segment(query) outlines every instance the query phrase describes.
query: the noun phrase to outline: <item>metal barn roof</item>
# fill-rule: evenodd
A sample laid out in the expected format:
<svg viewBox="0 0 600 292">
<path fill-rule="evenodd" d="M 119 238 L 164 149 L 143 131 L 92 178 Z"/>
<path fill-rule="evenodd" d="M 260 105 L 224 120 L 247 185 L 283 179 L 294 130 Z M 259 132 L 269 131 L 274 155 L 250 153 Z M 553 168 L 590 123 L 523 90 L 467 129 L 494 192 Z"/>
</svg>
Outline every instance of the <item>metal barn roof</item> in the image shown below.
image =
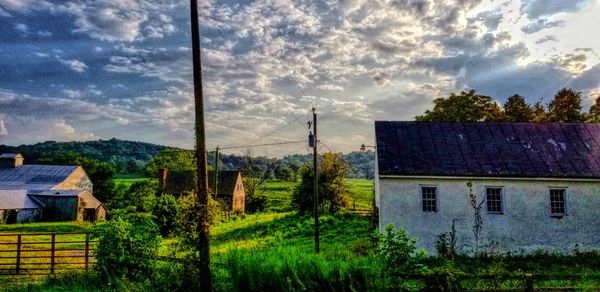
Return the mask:
<svg viewBox="0 0 600 292">
<path fill-rule="evenodd" d="M 79 167 L 77 166 L 42 165 L 23 165 L 13 168 L 0 168 L 0 189 L 28 189 L 32 191 L 50 189 L 56 185 L 61 183 Z"/>
<path fill-rule="evenodd" d="M 489 122 L 469 123 L 375 121 L 375 127 L 377 147 L 378 170 L 380 175 L 451 176 L 500 177 L 514 177 L 581 178 L 600 179 L 600 124 L 550 123 L 493 123 Z"/>
<path fill-rule="evenodd" d="M 31 209 L 42 208 L 43 204 L 35 199 L 27 195 L 28 191 L 26 190 L 0 190 L 0 209 L 12 209 L 10 210 L 19 209 Z"/>
</svg>

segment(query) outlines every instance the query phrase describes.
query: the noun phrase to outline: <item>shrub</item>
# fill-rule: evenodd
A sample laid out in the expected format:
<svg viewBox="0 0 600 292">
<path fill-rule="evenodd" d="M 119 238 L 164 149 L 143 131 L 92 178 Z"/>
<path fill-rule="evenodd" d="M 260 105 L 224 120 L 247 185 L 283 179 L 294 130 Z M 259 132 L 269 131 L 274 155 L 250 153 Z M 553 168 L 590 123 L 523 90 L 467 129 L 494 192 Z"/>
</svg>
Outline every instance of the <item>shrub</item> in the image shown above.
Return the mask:
<svg viewBox="0 0 600 292">
<path fill-rule="evenodd" d="M 95 256 L 97 260 L 96 268 L 104 275 L 112 275 L 137 280 L 146 278 L 154 273 L 155 261 L 160 243 L 161 239 L 158 233 L 158 227 L 153 221 L 149 214 L 135 213 L 126 214 L 132 210 L 130 209 L 114 213 L 112 219 L 93 227 L 91 237 L 99 240 L 95 252 Z"/>
<path fill-rule="evenodd" d="M 394 230 L 394 228 L 391 224 L 386 226 L 386 233 L 382 234 L 377 232 L 375 236 L 378 243 L 377 254 L 384 259 L 387 267 L 393 274 L 410 274 L 419 271 L 422 266 L 420 262 L 425 256 L 423 251 L 416 252 L 416 244 L 417 240 L 413 238 L 409 238 L 408 233 L 403 229 Z"/>
<path fill-rule="evenodd" d="M 170 235 L 174 231 L 176 224 L 176 218 L 178 211 L 178 204 L 176 199 L 173 195 L 165 194 L 161 194 L 156 201 L 153 210 L 153 214 L 155 217 L 156 222 L 159 227 L 161 235 L 166 236 Z"/>
</svg>

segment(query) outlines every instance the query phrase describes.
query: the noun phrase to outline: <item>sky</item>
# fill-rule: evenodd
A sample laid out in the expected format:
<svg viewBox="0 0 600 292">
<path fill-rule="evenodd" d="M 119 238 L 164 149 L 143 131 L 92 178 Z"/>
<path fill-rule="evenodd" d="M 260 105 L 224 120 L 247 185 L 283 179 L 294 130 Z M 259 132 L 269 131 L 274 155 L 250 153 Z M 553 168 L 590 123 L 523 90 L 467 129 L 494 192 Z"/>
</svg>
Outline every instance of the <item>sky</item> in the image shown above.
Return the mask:
<svg viewBox="0 0 600 292">
<path fill-rule="evenodd" d="M 477 0 L 314 0 L 199 0 L 207 140 L 208 148 L 275 143 L 307 140 L 307 121 L 312 120 L 311 107 L 317 107 L 319 139 L 326 149 L 346 152 L 358 150 L 362 143 L 374 144 L 374 120 L 410 120 L 432 107 L 433 99 L 471 88 L 493 97 L 501 105 L 511 94 L 520 93 L 531 103 L 541 100 L 547 104 L 561 87 L 569 87 L 583 93 L 585 110 L 600 93 L 600 0 L 520 0 L 511 1 Z M 194 145 L 194 118 L 189 1 L 155 0 L 0 0 L 0 144 L 16 145 L 47 141 L 76 141 L 117 138 L 190 148 Z M 256 155 L 279 156 L 310 151 L 304 143 L 250 148 Z"/>
</svg>

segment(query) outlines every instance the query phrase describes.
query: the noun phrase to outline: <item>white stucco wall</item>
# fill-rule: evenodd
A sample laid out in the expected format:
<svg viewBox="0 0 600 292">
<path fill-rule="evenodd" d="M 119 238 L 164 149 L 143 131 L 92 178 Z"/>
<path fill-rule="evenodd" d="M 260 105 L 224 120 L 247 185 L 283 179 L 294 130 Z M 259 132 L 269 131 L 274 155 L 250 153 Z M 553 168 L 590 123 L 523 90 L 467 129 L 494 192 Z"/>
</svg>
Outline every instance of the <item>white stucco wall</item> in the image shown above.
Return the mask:
<svg viewBox="0 0 600 292">
<path fill-rule="evenodd" d="M 600 181 L 590 181 L 494 179 L 471 179 L 474 193 L 478 195 L 479 202 L 485 198 L 485 187 L 503 187 L 503 196 L 504 210 L 503 214 L 488 214 L 485 203 L 482 209 L 483 226 L 480 237 L 480 251 L 498 252 L 526 253 L 540 250 L 569 253 L 575 250 L 600 249 Z M 438 235 L 450 231 L 453 219 L 457 219 L 457 245 L 462 252 L 471 252 L 474 248 L 474 237 L 472 229 L 474 218 L 474 212 L 468 201 L 468 179 L 456 178 L 417 178 L 379 177 L 378 197 L 381 231 L 388 224 L 404 228 L 410 236 L 418 238 L 418 246 L 424 248 L 431 253 L 435 253 L 435 243 Z M 566 188 L 567 214 L 560 219 L 550 217 L 550 198 L 549 189 L 555 187 Z M 434 213 L 422 212 L 420 185 L 430 185 L 437 186 L 438 211 Z"/>
</svg>

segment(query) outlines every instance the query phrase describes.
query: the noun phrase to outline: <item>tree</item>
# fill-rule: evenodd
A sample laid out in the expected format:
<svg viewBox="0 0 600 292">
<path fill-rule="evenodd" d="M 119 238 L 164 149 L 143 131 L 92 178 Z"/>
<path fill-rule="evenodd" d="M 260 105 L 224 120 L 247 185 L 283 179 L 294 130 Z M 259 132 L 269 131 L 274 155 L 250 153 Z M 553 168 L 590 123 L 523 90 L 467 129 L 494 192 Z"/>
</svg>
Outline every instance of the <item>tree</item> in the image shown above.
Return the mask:
<svg viewBox="0 0 600 292">
<path fill-rule="evenodd" d="M 146 167 L 146 174 L 151 177 L 156 177 L 158 174 L 158 170 L 162 168 L 166 168 L 171 171 L 188 170 L 195 170 L 195 159 L 193 151 L 173 149 L 167 149 L 162 151 L 150 161 Z"/>
<path fill-rule="evenodd" d="M 37 163 L 41 164 L 60 165 L 77 165 L 82 167 L 90 179 L 93 184 L 93 195 L 102 202 L 107 202 L 112 198 L 115 185 L 113 180 L 116 172 L 115 167 L 113 164 L 106 162 L 102 162 L 92 159 L 80 156 L 76 153 L 71 152 L 52 157 L 40 158 Z"/>
<path fill-rule="evenodd" d="M 281 163 L 275 168 L 274 173 L 274 177 L 279 180 L 284 181 L 292 182 L 296 180 L 296 175 L 292 169 L 287 165 Z"/>
<path fill-rule="evenodd" d="M 137 212 L 143 212 L 148 213 L 153 211 L 154 205 L 156 201 L 156 196 L 158 189 L 158 184 L 156 179 L 145 180 L 137 181 L 132 184 L 129 189 L 125 194 L 124 199 L 128 206 L 134 206 Z"/>
<path fill-rule="evenodd" d="M 521 95 L 515 94 L 508 98 L 506 103 L 504 105 L 504 114 L 506 118 L 506 121 L 513 122 L 527 122 L 532 120 L 534 111 L 530 105 L 526 103 L 525 99 Z"/>
<path fill-rule="evenodd" d="M 548 114 L 546 111 L 544 106 L 540 100 L 535 103 L 532 108 L 533 112 L 531 120 L 533 122 L 548 122 Z"/>
<path fill-rule="evenodd" d="M 582 122 L 584 119 L 584 114 L 581 113 L 581 93 L 575 91 L 571 89 L 563 88 L 555 95 L 553 100 L 549 103 L 548 112 L 549 120 L 553 122 Z"/>
<path fill-rule="evenodd" d="M 274 160 L 270 160 L 265 158 L 253 157 L 251 150 L 247 149 L 243 159 L 243 162 L 241 170 L 244 176 L 244 188 L 246 196 L 246 212 L 251 213 L 260 212 L 265 210 L 268 204 L 268 198 L 264 194 L 265 191 L 264 184 L 269 178 L 274 169 L 276 168 Z"/>
<path fill-rule="evenodd" d="M 424 115 L 417 116 L 415 119 L 418 121 L 457 122 L 499 121 L 505 119 L 502 110 L 492 98 L 493 97 L 478 94 L 474 89 L 467 92 L 463 91 L 458 94 L 453 93 L 447 98 L 439 98 L 434 100 L 434 106 L 433 110 L 427 110 Z"/>
<path fill-rule="evenodd" d="M 598 123 L 600 123 L 600 94 L 596 99 L 594 104 L 590 107 L 589 112 L 587 116 L 587 122 Z"/>
<path fill-rule="evenodd" d="M 327 208 L 328 212 L 333 214 L 342 208 L 347 206 L 349 186 L 345 180 L 345 176 L 348 171 L 348 165 L 341 159 L 341 154 L 324 153 L 318 166 L 319 170 L 318 190 L 319 196 L 319 204 L 320 208 Z M 300 171 L 300 181 L 296 187 L 293 194 L 292 205 L 301 212 L 305 213 L 313 211 L 313 183 L 314 173 L 311 164 L 305 164 Z"/>
</svg>

